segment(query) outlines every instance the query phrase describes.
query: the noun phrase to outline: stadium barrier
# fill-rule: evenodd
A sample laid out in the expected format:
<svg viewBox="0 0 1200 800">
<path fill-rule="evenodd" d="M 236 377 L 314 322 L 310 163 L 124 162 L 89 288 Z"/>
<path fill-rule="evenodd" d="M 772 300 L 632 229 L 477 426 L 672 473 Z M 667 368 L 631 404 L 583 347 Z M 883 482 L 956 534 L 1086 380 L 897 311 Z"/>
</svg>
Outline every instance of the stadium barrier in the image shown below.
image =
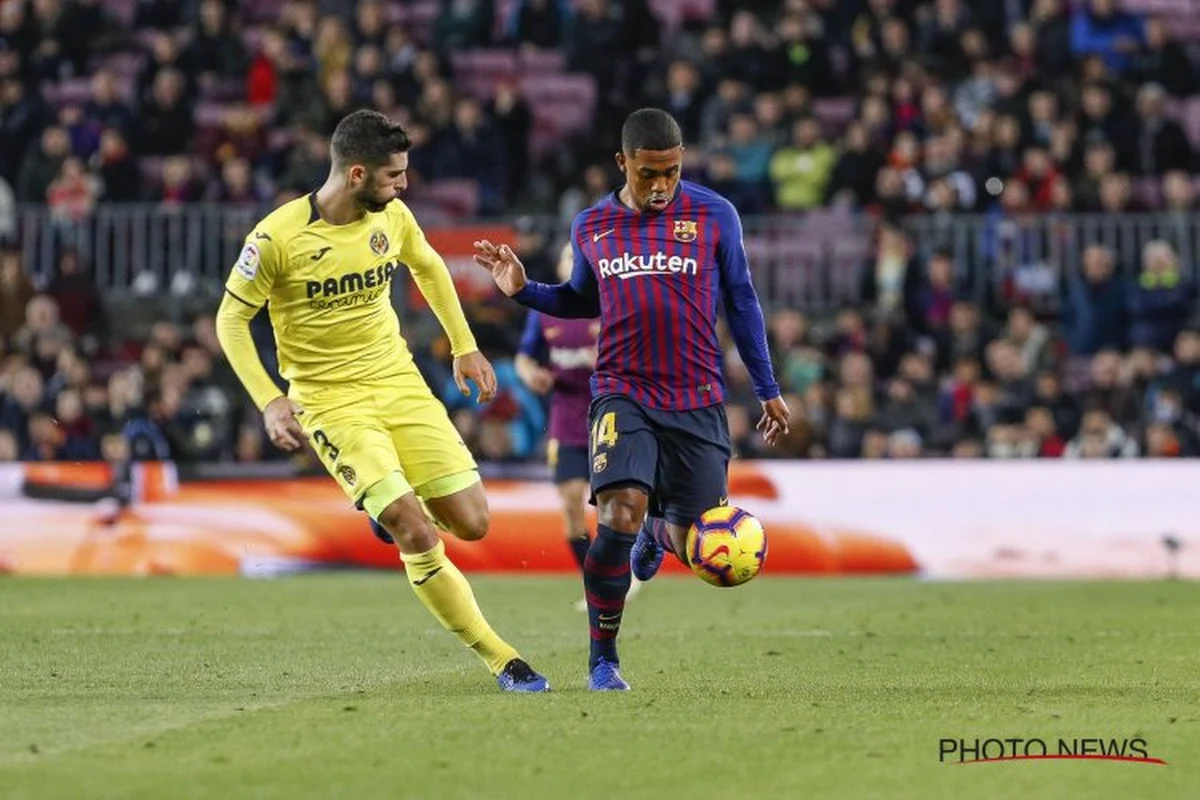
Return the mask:
<svg viewBox="0 0 1200 800">
<path fill-rule="evenodd" d="M 185 206 L 135 204 L 101 205 L 88 217 L 67 220 L 40 206 L 19 206 L 16 229 L 27 269 L 44 285 L 53 277 L 58 252 L 65 246 L 82 252 L 100 289 L 108 295 L 168 296 L 181 300 L 218 294 L 252 224 L 270 209 L 204 203 Z M 1177 249 L 1185 276 L 1192 277 L 1200 250 L 1200 214 L 1178 212 L 1145 214 L 1047 214 L 1016 216 L 997 214 L 926 214 L 909 216 L 903 222 L 923 256 L 936 247 L 951 250 L 960 273 L 960 284 L 981 301 L 1002 291 L 1006 283 L 1042 297 L 1052 307 L 1058 299 L 1054 283 L 1065 269 L 1077 269 L 1083 249 L 1093 241 L 1111 246 L 1121 269 L 1130 277 L 1140 268 L 1142 246 L 1153 239 L 1164 238 Z M 844 210 L 744 217 L 745 242 L 760 296 L 770 307 L 823 311 L 860 301 L 862 271 L 873 255 L 874 219 Z M 429 240 L 444 254 L 462 289 L 470 294 L 491 290 L 469 259 L 475 238 L 516 243 L 514 219 L 447 223 L 445 219 L 428 221 Z M 552 245 L 566 236 L 557 217 L 543 215 L 530 217 Z"/>
<path fill-rule="evenodd" d="M 770 550 L 764 575 L 909 575 L 945 579 L 1060 577 L 1099 578 L 1200 577 L 1200 528 L 1191 494 L 1200 482 L 1200 466 L 1194 462 L 921 462 L 739 462 L 731 468 L 730 502 L 757 514 L 768 530 Z M 122 509 L 110 495 L 114 474 L 107 464 L 0 464 L 0 509 L 7 523 L 0 530 L 0 572 L 45 575 L 266 575 L 327 568 L 400 569 L 395 551 L 372 537 L 365 519 L 326 477 L 295 477 L 276 467 L 255 477 L 211 467 L 189 473 L 164 462 L 134 465 L 131 503 Z M 573 573 L 576 568 L 562 539 L 557 493 L 543 478 L 529 475 L 485 478 L 493 517 L 491 534 L 482 542 L 464 543 L 447 536 L 448 551 L 465 572 L 514 574 Z M 669 558 L 666 570 L 678 574 L 684 569 Z"/>
</svg>

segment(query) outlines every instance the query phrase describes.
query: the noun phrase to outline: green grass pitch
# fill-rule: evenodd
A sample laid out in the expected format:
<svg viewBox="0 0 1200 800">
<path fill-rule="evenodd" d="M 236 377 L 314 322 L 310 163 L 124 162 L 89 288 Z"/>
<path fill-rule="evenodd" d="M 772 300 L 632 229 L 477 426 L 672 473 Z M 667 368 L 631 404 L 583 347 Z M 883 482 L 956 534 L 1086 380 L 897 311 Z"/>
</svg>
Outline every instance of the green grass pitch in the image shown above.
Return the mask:
<svg viewBox="0 0 1200 800">
<path fill-rule="evenodd" d="M 585 691 L 586 620 L 569 605 L 581 592 L 574 579 L 473 578 L 478 597 L 495 626 L 552 680 L 555 692 L 544 696 L 503 696 L 479 663 L 431 621 L 398 575 L 335 573 L 273 580 L 0 580 L 0 797 L 5 798 L 583 798 L 1101 798 L 1196 798 L 1200 781 L 1200 586 L 1188 583 L 930 583 L 906 580 L 794 580 L 767 577 L 730 591 L 670 577 L 655 581 L 627 608 L 622 656 L 632 693 L 595 695 Z M 963 765 L 938 763 L 940 738 L 1057 737 L 1141 737 L 1167 767 L 1130 763 L 1037 761 Z"/>
</svg>

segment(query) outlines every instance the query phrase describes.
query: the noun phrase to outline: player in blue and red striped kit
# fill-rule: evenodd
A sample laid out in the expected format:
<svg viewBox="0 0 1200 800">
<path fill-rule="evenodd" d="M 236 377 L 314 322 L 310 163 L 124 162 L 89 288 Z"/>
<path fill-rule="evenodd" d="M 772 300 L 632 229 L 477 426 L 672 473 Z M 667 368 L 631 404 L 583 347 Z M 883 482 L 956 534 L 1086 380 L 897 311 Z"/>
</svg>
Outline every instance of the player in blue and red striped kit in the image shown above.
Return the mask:
<svg viewBox="0 0 1200 800">
<path fill-rule="evenodd" d="M 772 372 L 762 311 L 750 277 L 738 213 L 726 199 L 702 186 L 681 181 L 682 135 L 674 118 L 659 109 L 641 109 L 625 120 L 617 162 L 627 180 L 623 188 L 576 216 L 570 232 L 575 264 L 569 281 L 555 286 L 528 281 L 522 264 L 509 247 L 477 241 L 475 261 L 490 270 L 499 288 L 522 304 L 553 317 L 599 317 L 601 325 L 591 407 L 591 492 L 598 507 L 599 525 L 583 567 L 591 633 L 589 685 L 592 690 L 628 690 L 620 673 L 616 644 L 632 569 L 644 580 L 655 574 L 667 549 L 683 560 L 687 528 L 704 510 L 725 503 L 731 446 L 724 406 L 722 354 L 716 328 L 719 307 L 723 304 L 730 330 L 765 412 L 757 426 L 770 446 L 788 432 L 789 413 Z"/>
</svg>

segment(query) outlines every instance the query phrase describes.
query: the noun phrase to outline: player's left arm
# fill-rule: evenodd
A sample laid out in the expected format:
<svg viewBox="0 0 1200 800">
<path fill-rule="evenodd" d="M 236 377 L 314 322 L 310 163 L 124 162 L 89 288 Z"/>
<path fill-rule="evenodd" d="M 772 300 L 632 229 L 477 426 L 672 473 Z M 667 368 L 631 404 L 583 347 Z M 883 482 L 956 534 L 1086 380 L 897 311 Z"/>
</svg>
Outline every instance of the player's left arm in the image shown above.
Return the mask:
<svg viewBox="0 0 1200 800">
<path fill-rule="evenodd" d="M 409 209 L 397 202 L 401 214 L 400 257 L 408 267 L 419 290 L 430 306 L 449 339 L 454 360 L 454 379 L 463 395 L 471 394 L 465 379 L 473 380 L 479 388 L 479 402 L 489 402 L 495 395 L 497 383 L 493 367 L 481 353 L 468 323 L 448 268 L 440 255 L 430 244 Z"/>
<path fill-rule="evenodd" d="M 739 216 L 731 204 L 723 203 L 717 210 L 718 230 L 717 256 L 727 320 L 737 349 L 750 374 L 756 395 L 763 405 L 764 414 L 758 425 L 769 445 L 788 432 L 789 412 L 773 372 L 768 345 L 764 315 L 753 284 L 743 241 L 743 231 Z"/>
</svg>

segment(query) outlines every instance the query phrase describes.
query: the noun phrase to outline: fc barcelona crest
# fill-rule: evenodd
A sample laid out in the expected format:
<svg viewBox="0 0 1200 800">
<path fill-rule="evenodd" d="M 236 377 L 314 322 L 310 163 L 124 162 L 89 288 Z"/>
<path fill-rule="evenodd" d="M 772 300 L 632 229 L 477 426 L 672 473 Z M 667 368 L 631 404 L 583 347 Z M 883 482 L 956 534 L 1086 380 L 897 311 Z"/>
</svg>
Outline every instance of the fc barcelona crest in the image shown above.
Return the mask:
<svg viewBox="0 0 1200 800">
<path fill-rule="evenodd" d="M 389 247 L 389 240 L 383 231 L 378 229 L 373 231 L 370 237 L 369 244 L 372 251 L 376 256 L 383 256 L 387 254 Z"/>
<path fill-rule="evenodd" d="M 593 473 L 598 473 L 604 471 L 607 466 L 607 453 L 600 453 L 595 455 L 593 459 L 592 470 Z"/>
<path fill-rule="evenodd" d="M 684 243 L 689 243 L 695 241 L 698 235 L 698 229 L 697 222 L 693 220 L 676 220 L 674 223 L 674 238 L 678 241 Z"/>
<path fill-rule="evenodd" d="M 349 465 L 343 464 L 338 467 L 337 470 L 338 474 L 347 485 L 353 487 L 356 483 L 357 478 L 355 470 Z"/>
</svg>

